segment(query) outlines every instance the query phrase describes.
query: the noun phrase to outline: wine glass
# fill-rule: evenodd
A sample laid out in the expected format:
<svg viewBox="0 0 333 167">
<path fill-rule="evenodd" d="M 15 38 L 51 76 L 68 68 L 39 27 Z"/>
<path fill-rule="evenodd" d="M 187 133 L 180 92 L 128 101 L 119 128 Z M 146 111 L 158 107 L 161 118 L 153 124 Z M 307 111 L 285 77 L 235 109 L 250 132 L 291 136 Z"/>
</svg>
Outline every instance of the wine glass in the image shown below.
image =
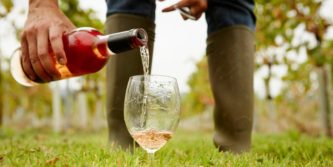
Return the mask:
<svg viewBox="0 0 333 167">
<path fill-rule="evenodd" d="M 171 138 L 178 124 L 180 115 L 180 98 L 178 86 L 176 79 L 168 76 L 152 75 L 139 75 L 130 77 L 127 87 L 124 105 L 124 117 L 127 128 L 134 139 L 150 156 L 150 162 L 152 162 L 152 158 L 155 152 L 165 145 Z"/>
</svg>

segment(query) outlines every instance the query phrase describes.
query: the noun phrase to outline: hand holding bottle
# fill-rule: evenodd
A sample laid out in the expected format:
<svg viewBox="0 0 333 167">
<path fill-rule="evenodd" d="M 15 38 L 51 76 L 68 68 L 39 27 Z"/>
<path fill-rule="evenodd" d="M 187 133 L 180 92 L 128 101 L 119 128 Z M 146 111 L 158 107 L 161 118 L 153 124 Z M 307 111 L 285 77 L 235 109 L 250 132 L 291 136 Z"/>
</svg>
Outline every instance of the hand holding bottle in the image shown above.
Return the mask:
<svg viewBox="0 0 333 167">
<path fill-rule="evenodd" d="M 182 16 L 184 20 L 190 19 L 194 20 L 198 20 L 201 16 L 203 12 L 207 9 L 207 0 L 182 0 L 177 3 L 163 9 L 162 12 L 170 12 L 175 10 L 179 10 L 181 15 Z M 158 0 L 161 1 L 166 1 L 164 0 Z"/>
<path fill-rule="evenodd" d="M 50 64 L 51 68 L 54 68 L 58 75 L 52 75 L 52 79 L 50 81 L 54 81 L 92 73 L 99 71 L 107 62 L 108 58 L 113 55 L 133 49 L 147 46 L 148 38 L 147 34 L 144 29 L 138 28 L 112 34 L 104 35 L 95 29 L 87 27 L 83 28 L 78 28 L 62 35 L 61 41 L 63 44 L 64 51 L 67 56 L 65 65 L 59 64 L 53 52 L 49 52 L 43 57 L 50 57 Z M 17 82 L 26 86 L 32 86 L 49 81 L 39 79 L 40 78 L 31 78 L 27 73 L 23 67 L 23 58 L 21 53 L 21 49 L 18 49 L 11 57 L 10 66 L 12 75 Z"/>
<path fill-rule="evenodd" d="M 54 53 L 55 59 L 57 62 L 63 65 L 67 63 L 66 55 L 64 49 L 62 37 L 64 33 L 68 32 L 74 29 L 75 27 L 72 23 L 61 11 L 58 6 L 57 0 L 29 0 L 29 10 L 28 17 L 21 35 L 22 68 L 26 74 L 30 79 L 35 80 L 41 82 L 48 82 L 52 80 L 56 77 L 60 75 L 54 65 L 54 59 L 49 54 L 50 50 Z"/>
</svg>

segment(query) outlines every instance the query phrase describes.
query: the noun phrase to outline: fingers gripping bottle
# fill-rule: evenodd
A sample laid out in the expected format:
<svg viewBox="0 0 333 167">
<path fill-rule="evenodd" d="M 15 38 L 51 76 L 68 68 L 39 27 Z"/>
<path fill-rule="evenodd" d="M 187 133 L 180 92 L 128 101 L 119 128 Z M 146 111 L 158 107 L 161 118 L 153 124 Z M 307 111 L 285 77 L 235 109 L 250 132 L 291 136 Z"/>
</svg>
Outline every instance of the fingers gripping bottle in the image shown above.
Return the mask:
<svg viewBox="0 0 333 167">
<path fill-rule="evenodd" d="M 52 76 L 54 81 L 87 74 L 94 73 L 102 69 L 107 62 L 108 58 L 119 53 L 147 45 L 148 40 L 147 33 L 141 28 L 107 35 L 103 35 L 98 31 L 92 28 L 79 28 L 63 35 L 63 40 L 64 50 L 66 54 L 67 61 L 66 65 L 62 65 L 57 62 L 54 54 L 50 50 L 49 55 L 52 61 L 51 63 L 59 74 L 55 76 Z M 10 67 L 13 78 L 19 83 L 25 86 L 34 86 L 44 82 L 40 78 L 32 79 L 27 76 L 22 65 L 22 56 L 19 48 L 11 57 Z"/>
</svg>

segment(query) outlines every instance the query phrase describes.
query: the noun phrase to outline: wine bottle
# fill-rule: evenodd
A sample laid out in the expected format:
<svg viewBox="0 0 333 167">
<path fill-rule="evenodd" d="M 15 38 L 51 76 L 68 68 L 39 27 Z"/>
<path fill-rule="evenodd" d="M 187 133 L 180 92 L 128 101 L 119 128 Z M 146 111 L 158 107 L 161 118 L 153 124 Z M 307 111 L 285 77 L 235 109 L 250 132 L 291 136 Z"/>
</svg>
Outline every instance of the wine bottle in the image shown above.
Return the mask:
<svg viewBox="0 0 333 167">
<path fill-rule="evenodd" d="M 68 33 L 64 34 L 62 38 L 63 40 L 64 50 L 66 54 L 67 61 L 66 65 L 62 65 L 57 62 L 54 54 L 50 50 L 49 54 L 55 67 L 60 74 L 57 76 L 52 76 L 54 81 L 87 74 L 94 73 L 102 69 L 107 62 L 108 58 L 119 53 L 147 45 L 147 39 L 148 41 L 147 33 L 142 28 L 106 35 L 104 35 L 95 29 L 91 28 L 78 28 Z M 19 83 L 26 86 L 33 86 L 44 82 L 39 78 L 32 80 L 26 74 L 22 66 L 22 61 L 20 49 L 11 58 L 11 72 L 14 79 Z"/>
</svg>

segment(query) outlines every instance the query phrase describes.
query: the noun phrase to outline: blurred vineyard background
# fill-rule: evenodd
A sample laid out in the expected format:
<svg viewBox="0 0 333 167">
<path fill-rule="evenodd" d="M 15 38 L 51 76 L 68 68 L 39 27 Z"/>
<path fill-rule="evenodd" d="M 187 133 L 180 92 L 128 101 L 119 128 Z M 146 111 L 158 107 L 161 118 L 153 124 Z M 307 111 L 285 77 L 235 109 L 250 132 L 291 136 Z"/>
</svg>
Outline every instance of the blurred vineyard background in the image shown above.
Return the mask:
<svg viewBox="0 0 333 167">
<path fill-rule="evenodd" d="M 324 135 L 333 137 L 332 122 L 333 117 L 332 112 L 333 95 L 332 91 L 333 79 L 333 37 L 328 35 L 333 33 L 333 17 L 327 17 L 321 9 L 328 4 L 328 0 L 256 0 L 257 27 L 256 36 L 256 75 L 260 76 L 264 84 L 265 96 L 256 96 L 255 105 L 255 123 L 254 128 L 256 132 L 265 132 L 269 133 L 296 130 L 302 133 L 315 136 Z M 1 63 L 0 84 L 0 126 L 22 129 L 27 128 L 49 128 L 57 132 L 69 130 L 98 130 L 106 128 L 105 107 L 105 71 L 103 70 L 98 73 L 69 81 L 56 82 L 35 87 L 24 87 L 16 83 L 10 75 L 9 68 L 9 55 L 3 55 L 4 48 L 0 48 Z M 214 102 L 210 89 L 206 59 L 203 55 L 203 59 L 196 64 L 197 69 L 191 76 L 188 82 L 191 91 L 182 95 L 182 108 L 183 116 L 181 125 L 185 128 L 200 126 L 200 128 L 211 129 L 213 125 L 211 118 Z M 94 10 L 84 10 L 79 8 L 78 0 L 61 0 L 60 5 L 63 11 L 74 23 L 78 27 L 87 26 L 96 28 L 103 32 L 103 24 L 96 16 Z M 6 22 L 18 38 L 22 27 L 22 23 L 17 23 L 16 19 L 10 16 L 14 13 L 19 13 L 23 16 L 26 11 L 16 11 L 12 0 L 0 0 L 0 19 L 2 23 Z M 281 86 L 279 93 L 273 93 L 275 82 L 279 82 Z M 0 36 L 0 40 L 5 39 Z"/>
</svg>

